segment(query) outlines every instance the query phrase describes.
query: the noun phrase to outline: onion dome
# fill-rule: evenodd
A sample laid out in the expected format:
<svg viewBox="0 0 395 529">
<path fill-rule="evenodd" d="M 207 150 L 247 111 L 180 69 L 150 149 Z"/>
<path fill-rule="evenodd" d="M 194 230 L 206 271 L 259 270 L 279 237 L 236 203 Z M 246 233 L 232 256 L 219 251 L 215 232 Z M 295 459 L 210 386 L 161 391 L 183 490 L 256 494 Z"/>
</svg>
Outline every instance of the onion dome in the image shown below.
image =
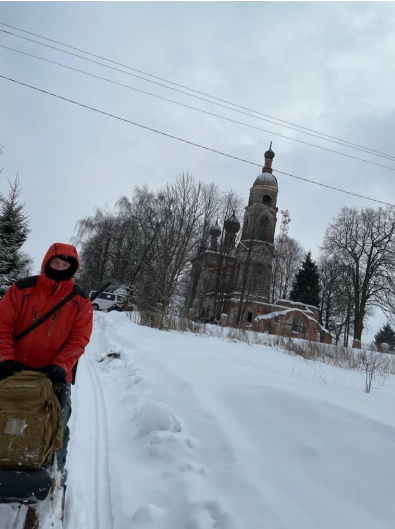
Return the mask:
<svg viewBox="0 0 395 529">
<path fill-rule="evenodd" d="M 273 188 L 278 191 L 278 185 L 276 177 L 272 173 L 272 162 L 276 154 L 272 150 L 272 141 L 270 144 L 269 150 L 265 152 L 265 164 L 262 169 L 262 173 L 257 177 L 254 183 L 254 186 L 258 185 L 262 185 Z"/>
<path fill-rule="evenodd" d="M 259 185 L 263 185 L 269 187 L 275 188 L 276 190 L 278 189 L 278 185 L 276 177 L 271 173 L 269 172 L 264 172 L 257 176 L 257 177 L 254 183 L 254 186 Z"/>
<path fill-rule="evenodd" d="M 218 220 L 217 220 L 215 225 L 213 225 L 210 229 L 209 234 L 210 232 L 210 236 L 217 238 L 221 235 L 221 229 L 219 225 L 218 224 Z"/>
<path fill-rule="evenodd" d="M 240 223 L 236 216 L 235 217 L 235 212 L 233 212 L 232 216 L 226 220 L 225 219 L 224 226 L 225 230 L 227 233 L 231 233 L 236 234 L 240 229 Z"/>
</svg>

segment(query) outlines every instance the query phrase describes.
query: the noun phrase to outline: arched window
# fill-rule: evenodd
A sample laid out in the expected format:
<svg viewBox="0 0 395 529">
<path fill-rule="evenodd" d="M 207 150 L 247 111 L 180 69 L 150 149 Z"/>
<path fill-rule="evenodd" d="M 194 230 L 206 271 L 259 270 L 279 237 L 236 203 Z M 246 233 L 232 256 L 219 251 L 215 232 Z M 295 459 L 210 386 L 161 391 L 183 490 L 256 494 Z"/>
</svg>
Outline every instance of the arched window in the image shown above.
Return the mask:
<svg viewBox="0 0 395 529">
<path fill-rule="evenodd" d="M 302 320 L 298 317 L 294 317 L 292 323 L 292 333 L 299 334 L 304 334 L 304 324 Z"/>
<path fill-rule="evenodd" d="M 268 217 L 267 216 L 263 216 L 260 220 L 259 233 L 259 239 L 265 241 L 269 239 L 269 232 L 270 222 Z"/>
<path fill-rule="evenodd" d="M 272 198 L 268 195 L 264 195 L 263 198 L 263 204 L 268 205 L 270 205 L 272 201 Z"/>
</svg>

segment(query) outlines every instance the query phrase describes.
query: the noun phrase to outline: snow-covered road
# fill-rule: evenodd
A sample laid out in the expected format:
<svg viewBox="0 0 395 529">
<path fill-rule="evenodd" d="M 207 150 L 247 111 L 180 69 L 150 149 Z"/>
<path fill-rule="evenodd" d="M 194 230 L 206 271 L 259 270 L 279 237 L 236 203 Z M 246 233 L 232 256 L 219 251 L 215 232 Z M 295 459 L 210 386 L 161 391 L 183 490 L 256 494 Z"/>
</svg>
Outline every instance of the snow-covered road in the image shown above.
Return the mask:
<svg viewBox="0 0 395 529">
<path fill-rule="evenodd" d="M 97 313 L 95 317 L 95 329 L 91 343 L 79 365 L 78 380 L 73 392 L 72 440 L 70 444 L 66 529 L 310 529 L 394 529 L 395 417 L 393 406 L 395 394 L 395 377 L 391 377 L 383 388 L 368 395 L 363 392 L 363 378 L 361 374 L 293 357 L 264 346 L 250 347 L 246 344 L 187 334 L 165 332 L 134 325 L 123 313 Z"/>
</svg>

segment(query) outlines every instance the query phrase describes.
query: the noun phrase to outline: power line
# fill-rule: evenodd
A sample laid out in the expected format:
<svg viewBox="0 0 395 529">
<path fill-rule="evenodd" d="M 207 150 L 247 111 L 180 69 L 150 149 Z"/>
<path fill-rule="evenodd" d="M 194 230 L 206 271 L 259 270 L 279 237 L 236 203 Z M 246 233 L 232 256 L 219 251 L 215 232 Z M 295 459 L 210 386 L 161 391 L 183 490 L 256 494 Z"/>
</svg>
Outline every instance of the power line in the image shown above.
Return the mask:
<svg viewBox="0 0 395 529">
<path fill-rule="evenodd" d="M 283 138 L 290 139 L 299 143 L 315 147 L 323 150 L 359 161 L 394 171 L 395 171 L 395 167 L 388 166 L 375 162 L 350 155 L 324 147 L 311 144 L 300 140 L 287 137 L 287 136 L 236 120 L 223 116 L 170 99 L 121 83 L 112 80 L 98 75 L 94 74 L 54 61 L 19 50 L 2 45 L 0 45 L 0 48 L 6 49 L 30 57 L 52 64 L 104 81 L 159 99 L 187 108 L 237 124 Z"/>
<path fill-rule="evenodd" d="M 217 101 L 223 102 L 244 110 L 255 113 L 259 115 L 267 117 L 288 125 L 292 125 L 304 130 L 344 143 L 347 143 L 349 146 L 360 147 L 360 150 L 368 151 L 393 158 L 394 156 L 359 145 L 318 131 L 292 123 L 288 121 L 245 107 L 211 95 L 165 79 L 132 67 L 104 57 L 84 50 L 38 34 L 10 25 L 0 22 L 1 25 L 20 31 L 63 46 L 106 61 L 131 70 L 165 82 L 169 84 L 183 88 L 195 93 L 209 97 Z M 299 132 L 303 132 L 301 129 Z"/>
<path fill-rule="evenodd" d="M 106 61 L 160 80 L 170 84 L 184 88 L 190 91 L 204 95 L 217 101 L 221 101 L 236 107 L 241 108 L 250 112 L 271 118 L 282 123 L 279 123 L 221 104 L 171 87 L 119 69 L 62 49 L 4 30 L 0 29 L 0 32 L 50 48 L 61 52 L 125 74 L 183 94 L 227 109 L 236 112 L 277 125 L 314 137 L 360 151 L 376 156 L 391 160 L 395 160 L 395 156 L 384 153 L 322 133 L 314 131 L 310 129 L 252 110 L 204 93 L 164 79 L 131 67 L 72 46 L 11 26 L 0 22 L 0 24 L 41 38 L 101 59 Z M 308 145 L 318 148 L 325 149 L 319 146 L 305 142 Z M 282 136 L 292 141 L 302 142 L 286 136 Z M 284 123 L 289 125 L 280 125 Z M 347 157 L 344 153 L 340 153 Z"/>
<path fill-rule="evenodd" d="M 191 145 L 233 159 L 256 166 L 261 167 L 261 164 L 256 163 L 242 158 L 207 147 L 193 142 L 152 128 L 115 115 L 75 101 L 59 95 L 19 81 L 2 75 L 0 75 L 1 78 L 43 93 L 93 111 L 113 118 L 133 125 L 156 133 Z M 350 195 L 392 207 L 395 207 L 395 204 L 385 202 L 348 191 L 321 183 L 302 177 L 297 176 L 289 173 L 280 171 L 276 169 L 275 171 L 293 178 Z"/>
</svg>

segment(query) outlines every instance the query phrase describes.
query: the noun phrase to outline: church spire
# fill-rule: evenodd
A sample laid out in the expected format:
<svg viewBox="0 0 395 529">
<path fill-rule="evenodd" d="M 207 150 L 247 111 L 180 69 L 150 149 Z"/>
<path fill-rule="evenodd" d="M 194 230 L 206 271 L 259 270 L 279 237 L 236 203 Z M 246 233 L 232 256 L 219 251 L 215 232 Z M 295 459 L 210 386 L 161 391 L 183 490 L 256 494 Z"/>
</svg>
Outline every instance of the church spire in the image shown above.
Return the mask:
<svg viewBox="0 0 395 529">
<path fill-rule="evenodd" d="M 263 173 L 267 172 L 272 173 L 272 163 L 274 156 L 275 158 L 275 154 L 272 150 L 272 142 L 270 142 L 270 146 L 268 151 L 265 152 L 265 164 L 263 168 L 262 169 L 262 173 Z"/>
</svg>

